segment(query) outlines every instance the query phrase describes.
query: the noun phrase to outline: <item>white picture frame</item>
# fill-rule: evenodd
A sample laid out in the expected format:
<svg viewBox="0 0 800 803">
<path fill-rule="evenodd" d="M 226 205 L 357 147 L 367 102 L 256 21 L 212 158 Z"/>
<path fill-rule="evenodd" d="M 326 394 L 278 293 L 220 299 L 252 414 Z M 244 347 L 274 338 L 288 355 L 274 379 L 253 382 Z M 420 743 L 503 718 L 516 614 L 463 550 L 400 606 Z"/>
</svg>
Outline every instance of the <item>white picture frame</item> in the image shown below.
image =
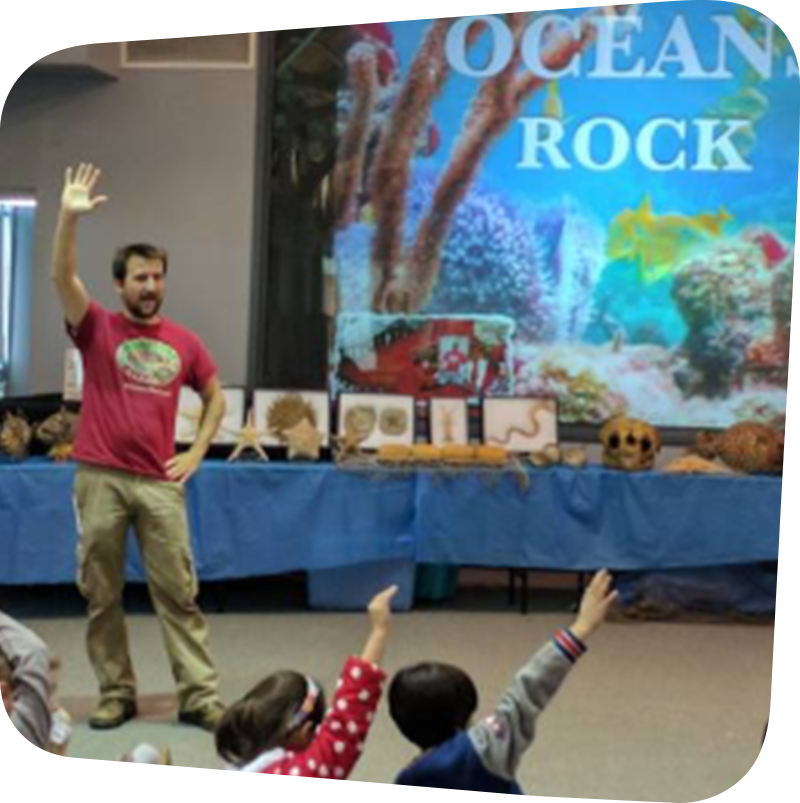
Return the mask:
<svg viewBox="0 0 800 803">
<path fill-rule="evenodd" d="M 469 416 L 467 399 L 439 397 L 430 399 L 429 408 L 430 439 L 432 444 L 436 446 L 457 445 L 467 445 L 469 441 Z"/>
<path fill-rule="evenodd" d="M 551 398 L 497 398 L 484 398 L 482 415 L 483 429 L 483 441 L 486 445 L 503 447 L 512 452 L 531 452 L 540 451 L 549 445 L 558 443 L 558 410 L 556 400 Z"/>
<path fill-rule="evenodd" d="M 202 399 L 198 393 L 188 386 L 181 387 L 176 417 L 175 434 L 175 442 L 182 445 L 193 444 L 196 439 L 203 407 Z M 226 414 L 212 442 L 213 445 L 234 445 L 244 425 L 245 411 L 245 390 L 241 388 L 224 388 L 222 392 L 226 400 Z"/>
<path fill-rule="evenodd" d="M 259 443 L 265 446 L 272 447 L 286 446 L 276 433 L 270 431 L 268 420 L 269 411 L 274 403 L 282 397 L 289 395 L 300 396 L 304 402 L 310 405 L 314 412 L 316 429 L 323 437 L 322 448 L 328 448 L 330 444 L 330 398 L 328 393 L 323 391 L 284 390 L 278 389 L 256 389 L 253 396 L 254 425 L 259 435 Z"/>
<path fill-rule="evenodd" d="M 360 443 L 360 448 L 366 451 L 376 450 L 385 445 L 396 445 L 413 446 L 415 437 L 415 399 L 412 395 L 392 394 L 344 393 L 339 396 L 338 408 L 337 431 L 340 437 L 344 437 L 348 419 L 356 408 L 360 408 L 373 411 L 374 422 L 365 438 Z"/>
<path fill-rule="evenodd" d="M 64 402 L 82 402 L 82 396 L 84 377 L 82 358 L 80 352 L 77 348 L 71 347 L 65 350 L 64 361 L 63 394 L 63 398 Z"/>
</svg>

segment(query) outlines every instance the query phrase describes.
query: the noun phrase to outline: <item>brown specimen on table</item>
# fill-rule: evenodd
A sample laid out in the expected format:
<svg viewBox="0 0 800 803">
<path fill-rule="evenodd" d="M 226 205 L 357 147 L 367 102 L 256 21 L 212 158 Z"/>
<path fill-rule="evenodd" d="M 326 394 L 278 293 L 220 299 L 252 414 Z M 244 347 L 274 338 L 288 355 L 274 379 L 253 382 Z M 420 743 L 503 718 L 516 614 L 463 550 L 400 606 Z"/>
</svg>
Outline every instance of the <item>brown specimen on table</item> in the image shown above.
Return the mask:
<svg viewBox="0 0 800 803">
<path fill-rule="evenodd" d="M 255 413 L 252 407 L 248 413 L 245 425 L 236 433 L 236 440 L 234 448 L 232 452 L 228 458 L 228 462 L 235 462 L 245 453 L 252 450 L 262 462 L 268 462 L 269 458 L 260 441 L 261 437 L 268 433 L 258 430 L 255 421 Z"/>
<path fill-rule="evenodd" d="M 23 414 L 18 415 L 7 413 L 0 431 L 0 448 L 16 460 L 23 460 L 28 456 L 30 443 L 33 436 L 33 429 Z"/>
<path fill-rule="evenodd" d="M 759 422 L 748 421 L 736 424 L 719 434 L 703 433 L 698 434 L 696 451 L 702 457 L 708 459 L 720 458 L 731 469 L 749 474 L 781 474 L 783 469 L 784 433 Z"/>
<path fill-rule="evenodd" d="M 64 462 L 71 459 L 75 439 L 80 418 L 79 414 L 69 411 L 63 407 L 59 412 L 50 416 L 36 427 L 36 438 L 49 447 L 48 456 L 57 462 Z"/>
<path fill-rule="evenodd" d="M 316 413 L 312 404 L 307 401 L 298 393 L 288 393 L 277 398 L 270 406 L 266 414 L 268 431 L 285 443 L 285 432 L 298 424 L 306 418 L 312 425 L 316 426 Z"/>
</svg>

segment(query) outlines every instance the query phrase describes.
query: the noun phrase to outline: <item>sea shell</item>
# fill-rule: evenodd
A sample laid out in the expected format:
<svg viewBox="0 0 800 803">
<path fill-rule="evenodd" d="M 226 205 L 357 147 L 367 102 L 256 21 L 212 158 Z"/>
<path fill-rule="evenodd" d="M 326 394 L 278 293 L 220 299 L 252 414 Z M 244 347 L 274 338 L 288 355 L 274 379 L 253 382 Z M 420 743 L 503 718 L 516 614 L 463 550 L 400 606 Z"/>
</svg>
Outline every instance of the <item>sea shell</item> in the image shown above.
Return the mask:
<svg viewBox="0 0 800 803">
<path fill-rule="evenodd" d="M 361 405 L 350 408 L 345 415 L 344 427 L 346 432 L 360 440 L 365 440 L 373 431 L 375 427 L 377 417 L 375 409 L 371 407 Z"/>
<path fill-rule="evenodd" d="M 565 448 L 562 452 L 562 462 L 563 464 L 572 468 L 580 469 L 586 467 L 588 463 L 588 456 L 585 450 L 579 447 L 575 447 L 571 448 Z"/>
<path fill-rule="evenodd" d="M 399 436 L 404 434 L 408 428 L 408 416 L 406 411 L 400 408 L 387 408 L 381 411 L 379 427 L 382 433 L 389 436 Z"/>
</svg>

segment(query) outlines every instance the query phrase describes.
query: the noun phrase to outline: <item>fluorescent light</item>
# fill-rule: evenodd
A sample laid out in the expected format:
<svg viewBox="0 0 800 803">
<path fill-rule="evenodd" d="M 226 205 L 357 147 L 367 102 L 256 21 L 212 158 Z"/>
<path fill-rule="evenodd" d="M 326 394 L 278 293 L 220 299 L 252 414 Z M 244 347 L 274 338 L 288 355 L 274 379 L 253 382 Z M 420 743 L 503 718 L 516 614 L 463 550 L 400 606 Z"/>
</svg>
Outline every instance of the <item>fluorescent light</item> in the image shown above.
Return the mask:
<svg viewBox="0 0 800 803">
<path fill-rule="evenodd" d="M 32 198 L 20 198 L 10 197 L 6 198 L 0 197 L 0 206 L 14 208 L 36 208 L 38 204 L 36 200 Z"/>
</svg>

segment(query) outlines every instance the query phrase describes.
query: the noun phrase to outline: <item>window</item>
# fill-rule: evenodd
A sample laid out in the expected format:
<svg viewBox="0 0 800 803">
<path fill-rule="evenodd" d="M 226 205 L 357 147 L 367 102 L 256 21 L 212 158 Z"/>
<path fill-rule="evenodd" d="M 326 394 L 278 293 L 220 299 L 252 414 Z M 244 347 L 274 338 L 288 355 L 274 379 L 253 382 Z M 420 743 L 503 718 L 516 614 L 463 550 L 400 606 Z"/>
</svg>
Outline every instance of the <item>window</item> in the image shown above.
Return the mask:
<svg viewBox="0 0 800 803">
<path fill-rule="evenodd" d="M 17 320 L 15 316 L 16 302 L 19 297 L 19 281 L 21 277 L 20 264 L 24 261 L 29 261 L 32 242 L 33 219 L 35 214 L 36 202 L 33 198 L 0 196 L 0 398 L 9 394 L 9 387 L 16 348 L 15 335 Z"/>
</svg>

